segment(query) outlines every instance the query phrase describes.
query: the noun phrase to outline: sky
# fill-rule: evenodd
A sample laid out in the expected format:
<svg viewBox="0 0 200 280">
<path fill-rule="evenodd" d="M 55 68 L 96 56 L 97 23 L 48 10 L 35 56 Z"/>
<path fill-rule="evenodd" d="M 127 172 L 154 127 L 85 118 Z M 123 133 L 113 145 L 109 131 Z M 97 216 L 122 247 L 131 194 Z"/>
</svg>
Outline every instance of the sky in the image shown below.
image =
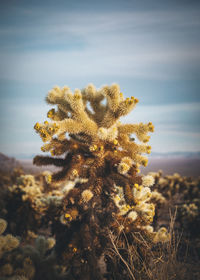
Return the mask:
<svg viewBox="0 0 200 280">
<path fill-rule="evenodd" d="M 37 121 L 41 122 L 46 119 L 46 112 L 52 108 L 45 104 L 45 97 L 50 89 L 57 85 L 61 87 L 67 85 L 73 90 L 77 88 L 84 88 L 87 84 L 92 83 L 98 88 L 106 84 L 118 83 L 125 97 L 136 96 L 139 100 L 137 107 L 121 121 L 129 123 L 152 121 L 155 126 L 155 131 L 152 135 L 150 142 L 153 152 L 165 153 L 176 152 L 200 151 L 200 1 L 184 0 L 176 1 L 158 0 L 106 0 L 96 1 L 84 0 L 31 1 L 25 0 L 1 0 L 0 5 L 0 126 L 1 130 L 0 145 L 0 152 L 17 157 L 28 157 L 39 153 L 42 142 L 39 136 L 35 133 L 33 126 Z"/>
</svg>

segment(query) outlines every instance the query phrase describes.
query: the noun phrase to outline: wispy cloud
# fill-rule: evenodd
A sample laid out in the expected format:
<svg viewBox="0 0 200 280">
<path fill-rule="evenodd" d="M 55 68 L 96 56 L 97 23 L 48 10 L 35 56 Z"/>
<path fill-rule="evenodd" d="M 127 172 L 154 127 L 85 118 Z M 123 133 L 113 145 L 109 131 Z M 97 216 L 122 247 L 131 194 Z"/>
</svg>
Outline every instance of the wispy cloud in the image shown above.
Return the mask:
<svg viewBox="0 0 200 280">
<path fill-rule="evenodd" d="M 141 77 L 157 79 L 175 79 L 179 78 L 183 75 L 189 77 L 193 71 L 199 67 L 200 59 L 199 49 L 200 43 L 199 38 L 190 37 L 195 30 L 199 30 L 200 25 L 200 21 L 198 20 L 199 12 L 194 10 L 190 11 L 182 10 L 177 11 L 155 11 L 138 12 L 130 11 L 122 12 L 102 13 L 96 12 L 92 13 L 66 12 L 60 11 L 44 14 L 38 11 L 37 16 L 38 20 L 33 24 L 5 27 L 0 28 L 0 36 L 5 36 L 10 44 L 3 45 L 0 57 L 2 65 L 0 74 L 0 78 L 27 81 L 48 81 L 54 79 L 60 79 L 66 77 L 80 77 L 109 76 Z M 35 19 L 37 10 L 33 10 L 29 15 Z"/>
</svg>

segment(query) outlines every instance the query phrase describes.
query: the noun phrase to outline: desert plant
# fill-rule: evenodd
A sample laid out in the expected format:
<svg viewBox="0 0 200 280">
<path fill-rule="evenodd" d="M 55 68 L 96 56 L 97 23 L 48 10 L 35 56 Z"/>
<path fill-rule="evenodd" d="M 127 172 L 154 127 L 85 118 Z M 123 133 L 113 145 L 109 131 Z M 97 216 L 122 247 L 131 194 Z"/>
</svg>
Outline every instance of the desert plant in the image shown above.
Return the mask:
<svg viewBox="0 0 200 280">
<path fill-rule="evenodd" d="M 151 199 L 152 199 L 156 205 L 157 211 L 159 208 L 160 215 L 162 215 L 163 209 L 165 207 L 164 203 L 167 202 L 169 208 L 177 208 L 177 213 L 176 226 L 179 225 L 183 231 L 183 234 L 189 236 L 189 238 L 199 238 L 199 230 L 198 230 L 200 223 L 200 177 L 196 178 L 181 176 L 177 173 L 172 174 L 174 175 L 163 175 L 162 172 L 151 172 L 150 175 L 154 177 L 155 183 L 153 187 L 154 191 L 153 190 Z"/>
<path fill-rule="evenodd" d="M 51 238 L 45 238 L 44 236 L 40 236 L 36 237 L 33 245 L 24 245 L 20 244 L 20 240 L 10 234 L 2 235 L 7 227 L 7 223 L 5 219 L 0 219 L 0 280 L 17 280 L 15 279 L 24 280 L 40 280 L 44 279 L 53 280 L 61 280 L 66 279 L 65 269 L 62 266 L 57 264 L 55 253 L 52 249 L 55 244 L 55 239 Z"/>
<path fill-rule="evenodd" d="M 98 265 L 111 241 L 109 233 L 118 234 L 123 230 L 130 243 L 138 243 L 135 237 L 138 233 L 151 244 L 168 240 L 169 236 L 166 229 L 162 228 L 156 233 L 151 225 L 155 211 L 154 204 L 150 202 L 151 192 L 150 188 L 154 182 L 153 176 L 139 176 L 139 169 L 140 165 L 146 166 L 148 161 L 144 153 L 150 154 L 151 148 L 147 143 L 150 137 L 146 134 L 154 131 L 153 123 L 143 124 L 121 124 L 119 118 L 127 114 L 134 108 L 138 101 L 135 97 L 125 99 L 118 85 L 105 86 L 98 90 L 91 84 L 82 90 L 76 89 L 74 95 L 68 87 L 55 87 L 49 92 L 46 99 L 47 103 L 58 106 L 56 111 L 55 107 L 49 111 L 47 115 L 51 122 L 46 121 L 42 124 L 36 122 L 35 129 L 45 143 L 41 148 L 43 152 L 50 152 L 52 156 L 35 156 L 34 163 L 39 166 L 44 165 L 53 165 L 61 167 L 61 171 L 49 175 L 47 179 L 51 185 L 59 185 L 62 189 L 70 181 L 74 182 L 68 190 L 62 200 L 62 209 L 52 222 L 52 232 L 56 237 L 56 253 L 64 261 L 71 279 L 102 279 L 102 274 Z M 146 258 L 147 252 L 138 246 L 142 258 Z M 132 135 L 136 135 L 141 144 L 136 142 Z"/>
</svg>

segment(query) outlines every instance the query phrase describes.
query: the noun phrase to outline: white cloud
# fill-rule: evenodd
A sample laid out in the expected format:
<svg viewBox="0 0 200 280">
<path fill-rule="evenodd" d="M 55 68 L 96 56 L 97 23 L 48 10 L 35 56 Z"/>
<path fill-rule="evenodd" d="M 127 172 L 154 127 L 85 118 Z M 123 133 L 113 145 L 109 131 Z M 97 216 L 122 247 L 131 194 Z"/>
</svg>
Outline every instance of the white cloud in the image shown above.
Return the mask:
<svg viewBox="0 0 200 280">
<path fill-rule="evenodd" d="M 91 49 L 78 51 L 64 51 L 40 52 L 17 54 L 13 54 L 1 53 L 0 58 L 3 66 L 0 71 L 0 77 L 4 79 L 10 79 L 19 81 L 34 82 L 48 82 L 54 80 L 77 78 L 86 77 L 90 79 L 94 77 L 109 76 L 156 79 L 177 79 L 184 75 L 195 67 L 192 63 L 196 64 L 200 60 L 199 55 L 196 50 L 192 50 L 192 54 L 186 51 L 171 50 L 153 51 L 143 52 L 138 48 L 128 53 L 124 50 L 125 54 L 115 52 L 110 49 L 105 47 L 105 49 Z"/>
</svg>

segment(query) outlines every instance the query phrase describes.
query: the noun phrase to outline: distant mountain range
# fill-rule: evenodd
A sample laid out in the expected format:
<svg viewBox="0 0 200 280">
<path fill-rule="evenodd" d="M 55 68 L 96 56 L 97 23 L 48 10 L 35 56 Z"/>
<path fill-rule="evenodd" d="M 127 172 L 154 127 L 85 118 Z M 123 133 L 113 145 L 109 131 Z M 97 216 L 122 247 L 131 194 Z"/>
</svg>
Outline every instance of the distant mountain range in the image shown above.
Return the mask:
<svg viewBox="0 0 200 280">
<path fill-rule="evenodd" d="M 0 169 L 1 171 L 5 171 L 9 172 L 9 171 L 13 170 L 13 169 L 21 166 L 20 162 L 13 157 L 9 157 L 1 153 L 0 154 Z"/>
<path fill-rule="evenodd" d="M 178 158 L 195 158 L 199 159 L 200 157 L 200 151 L 196 152 L 172 152 L 164 153 L 152 152 L 150 156 L 152 157 L 169 158 L 173 157 Z"/>
</svg>

